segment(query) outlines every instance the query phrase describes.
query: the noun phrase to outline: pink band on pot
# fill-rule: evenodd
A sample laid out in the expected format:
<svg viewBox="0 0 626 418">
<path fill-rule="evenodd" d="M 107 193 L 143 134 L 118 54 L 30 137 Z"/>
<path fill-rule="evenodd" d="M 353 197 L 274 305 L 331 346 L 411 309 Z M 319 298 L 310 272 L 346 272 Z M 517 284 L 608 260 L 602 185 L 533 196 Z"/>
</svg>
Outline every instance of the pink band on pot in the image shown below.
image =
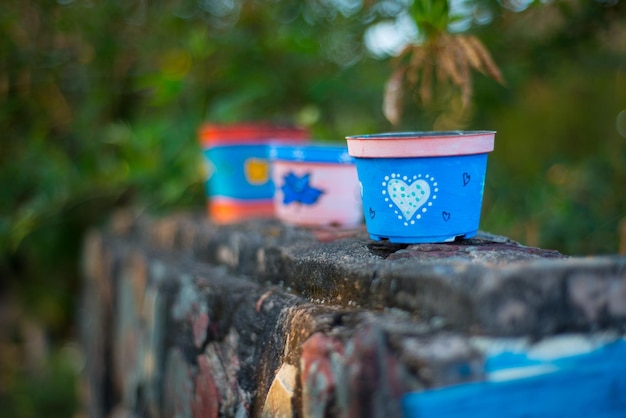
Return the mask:
<svg viewBox="0 0 626 418">
<path fill-rule="evenodd" d="M 493 151 L 495 131 L 452 131 L 448 132 L 405 132 L 352 136 L 346 137 L 347 141 L 349 154 L 354 157 L 367 158 L 394 158 L 417 157 L 428 157 L 479 154 Z"/>
</svg>

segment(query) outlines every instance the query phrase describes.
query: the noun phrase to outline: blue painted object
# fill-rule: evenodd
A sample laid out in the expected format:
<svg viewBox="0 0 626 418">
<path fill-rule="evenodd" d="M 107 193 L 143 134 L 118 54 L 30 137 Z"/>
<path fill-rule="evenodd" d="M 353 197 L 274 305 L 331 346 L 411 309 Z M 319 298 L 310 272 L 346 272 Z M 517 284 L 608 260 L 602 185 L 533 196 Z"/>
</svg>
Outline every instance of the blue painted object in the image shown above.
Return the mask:
<svg viewBox="0 0 626 418">
<path fill-rule="evenodd" d="M 209 168 L 212 172 L 207 182 L 207 193 L 214 197 L 224 197 L 242 200 L 262 200 L 271 201 L 274 191 L 274 186 L 269 174 L 269 149 L 267 144 L 254 145 L 244 144 L 224 145 L 205 149 L 204 154 L 207 162 L 213 166 Z"/>
<path fill-rule="evenodd" d="M 236 222 L 255 217 L 273 217 L 275 213 L 273 201 L 274 187 L 271 177 L 268 144 L 273 143 L 302 144 L 307 142 L 308 135 L 305 130 L 293 127 L 256 123 L 216 124 L 209 123 L 201 126 L 198 133 L 203 152 L 207 178 L 206 185 L 208 201 L 208 215 L 214 223 L 224 224 Z"/>
<path fill-rule="evenodd" d="M 626 341 L 621 339 L 585 354 L 553 359 L 549 361 L 537 361 L 518 353 L 505 353 L 488 359 L 486 367 L 491 381 L 467 384 L 405 395 L 402 402 L 404 418 L 449 418 L 453 417 L 476 418 L 499 418 L 503 417 L 524 418 L 566 417 L 571 418 L 611 418 L 626 417 Z M 506 370 L 510 376 L 527 376 L 515 378 L 502 379 Z"/>
<path fill-rule="evenodd" d="M 284 183 L 281 187 L 283 194 L 283 198 L 282 202 L 286 205 L 295 202 L 306 205 L 311 205 L 316 203 L 319 198 L 324 192 L 310 185 L 310 173 L 305 174 L 300 177 L 291 172 L 284 176 Z"/>
<path fill-rule="evenodd" d="M 409 158 L 355 158 L 360 183 L 362 188 L 363 208 L 368 232 L 373 240 L 387 239 L 392 242 L 407 243 L 442 242 L 453 240 L 457 237 L 469 238 L 476 234 L 479 226 L 487 159 L 487 153 L 470 155 Z"/>
<path fill-rule="evenodd" d="M 319 143 L 320 144 L 296 145 L 286 145 L 272 144 L 270 147 L 270 158 L 273 160 L 278 160 L 299 162 L 320 163 L 332 163 L 354 164 L 354 160 L 348 153 L 347 147 L 343 146 L 336 146 Z"/>
</svg>

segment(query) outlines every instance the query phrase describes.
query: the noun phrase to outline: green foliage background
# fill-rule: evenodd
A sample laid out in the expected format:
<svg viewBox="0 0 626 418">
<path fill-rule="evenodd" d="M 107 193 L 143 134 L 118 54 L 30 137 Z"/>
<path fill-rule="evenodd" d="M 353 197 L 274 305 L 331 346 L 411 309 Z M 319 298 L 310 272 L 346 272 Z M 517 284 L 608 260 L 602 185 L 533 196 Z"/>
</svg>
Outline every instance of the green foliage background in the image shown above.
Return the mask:
<svg viewBox="0 0 626 418">
<path fill-rule="evenodd" d="M 235 0 L 174 0 L 169 2 L 65 0 L 6 0 L 0 3 L 0 342 L 0 411 L 14 417 L 69 416 L 78 411 L 74 381 L 81 359 L 73 348 L 75 305 L 80 286 L 78 271 L 80 244 L 86 228 L 100 224 L 114 208 L 131 205 L 152 212 L 203 208 L 205 203 L 196 132 L 202 121 L 266 120 L 298 123 L 309 127 L 316 138 L 340 140 L 347 135 L 387 131 L 432 129 L 438 109 L 423 110 L 416 101 L 409 101 L 402 126 L 392 129 L 381 112 L 384 83 L 390 74 L 389 57 L 374 57 L 364 45 L 364 32 L 375 23 L 393 20 L 407 5 L 402 1 L 307 0 L 303 2 Z M 474 78 L 475 94 L 470 116 L 461 129 L 497 129 L 496 150 L 490 157 L 481 228 L 533 245 L 551 248 L 570 254 L 626 253 L 626 138 L 618 133 L 618 114 L 626 109 L 626 1 L 556 0 L 550 1 L 476 0 L 464 2 L 473 7 L 474 23 L 467 28 L 487 45 L 508 83 L 504 87 L 478 74 Z M 20 349 L 35 340 L 40 342 L 43 359 L 35 360 Z"/>
</svg>

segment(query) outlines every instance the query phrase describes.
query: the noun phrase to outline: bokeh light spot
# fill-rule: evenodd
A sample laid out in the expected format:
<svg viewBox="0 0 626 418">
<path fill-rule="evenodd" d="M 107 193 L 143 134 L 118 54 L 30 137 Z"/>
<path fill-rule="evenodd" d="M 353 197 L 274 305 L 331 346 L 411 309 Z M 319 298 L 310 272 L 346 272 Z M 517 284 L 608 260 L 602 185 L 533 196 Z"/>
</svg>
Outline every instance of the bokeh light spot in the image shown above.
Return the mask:
<svg viewBox="0 0 626 418">
<path fill-rule="evenodd" d="M 616 128 L 618 132 L 622 137 L 626 138 L 626 109 L 624 109 L 617 115 L 616 120 Z"/>
</svg>

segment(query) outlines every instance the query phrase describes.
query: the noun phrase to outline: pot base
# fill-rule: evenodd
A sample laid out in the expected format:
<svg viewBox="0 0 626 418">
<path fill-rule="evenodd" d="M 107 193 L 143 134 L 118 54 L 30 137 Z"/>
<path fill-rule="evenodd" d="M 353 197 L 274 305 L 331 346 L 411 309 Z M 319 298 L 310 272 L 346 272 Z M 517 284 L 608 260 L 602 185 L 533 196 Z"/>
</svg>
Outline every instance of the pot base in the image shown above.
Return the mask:
<svg viewBox="0 0 626 418">
<path fill-rule="evenodd" d="M 477 230 L 465 233 L 455 234 L 450 236 L 446 235 L 438 236 L 418 236 L 414 237 L 398 236 L 383 236 L 369 233 L 369 235 L 372 240 L 379 241 L 387 241 L 391 243 L 402 244 L 418 244 L 433 243 L 452 242 L 459 238 L 466 239 L 476 236 Z"/>
</svg>

